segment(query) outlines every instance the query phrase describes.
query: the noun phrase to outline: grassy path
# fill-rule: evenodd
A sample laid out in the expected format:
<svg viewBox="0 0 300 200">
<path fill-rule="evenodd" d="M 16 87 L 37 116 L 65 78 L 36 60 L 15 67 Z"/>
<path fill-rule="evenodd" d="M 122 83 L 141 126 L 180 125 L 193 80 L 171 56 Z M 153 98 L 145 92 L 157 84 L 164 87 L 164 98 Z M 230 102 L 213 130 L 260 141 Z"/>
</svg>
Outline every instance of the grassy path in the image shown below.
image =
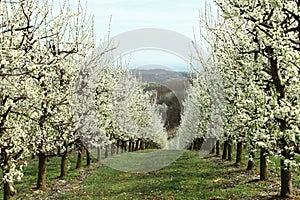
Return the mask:
<svg viewBox="0 0 300 200">
<path fill-rule="evenodd" d="M 108 199 L 118 200 L 133 199 L 147 199 L 151 200 L 166 199 L 166 200 L 179 199 L 185 200 L 192 199 L 198 200 L 204 199 L 208 200 L 219 199 L 235 199 L 239 200 L 256 199 L 275 199 L 280 187 L 278 177 L 272 178 L 272 180 L 265 182 L 258 181 L 258 172 L 254 171 L 250 172 L 243 169 L 246 167 L 237 168 L 231 165 L 231 163 L 222 161 L 220 158 L 212 157 L 205 159 L 200 159 L 197 152 L 186 151 L 177 161 L 166 167 L 158 171 L 149 173 L 126 173 L 115 170 L 103 165 L 96 164 L 91 168 L 86 168 L 82 171 L 70 170 L 69 175 L 66 179 L 62 180 L 55 178 L 59 174 L 58 169 L 59 163 L 59 159 L 52 159 L 48 166 L 49 190 L 44 192 L 37 191 L 33 189 L 35 181 L 36 162 L 31 163 L 27 168 L 24 181 L 15 185 L 19 192 L 17 199 L 41 199 L 45 200 L 60 199 L 70 199 L 74 200 L 89 199 L 101 200 Z M 74 157 L 71 160 L 71 169 L 73 169 L 75 162 Z"/>
</svg>

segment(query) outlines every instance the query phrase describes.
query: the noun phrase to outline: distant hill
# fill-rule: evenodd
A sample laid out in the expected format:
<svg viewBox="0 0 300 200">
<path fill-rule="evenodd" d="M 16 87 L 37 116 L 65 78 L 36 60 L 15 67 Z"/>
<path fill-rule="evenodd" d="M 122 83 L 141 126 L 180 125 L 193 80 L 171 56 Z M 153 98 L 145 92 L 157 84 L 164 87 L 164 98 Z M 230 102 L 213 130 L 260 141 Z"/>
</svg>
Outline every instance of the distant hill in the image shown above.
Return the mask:
<svg viewBox="0 0 300 200">
<path fill-rule="evenodd" d="M 167 130 L 171 130 L 179 125 L 181 120 L 180 114 L 181 110 L 181 104 L 185 96 L 186 90 L 186 86 L 189 81 L 189 73 L 185 72 L 181 72 L 171 71 L 164 69 L 131 69 L 132 74 L 141 78 L 145 82 L 151 83 L 146 90 L 156 90 L 157 94 L 157 103 L 163 105 L 167 105 L 167 114 L 165 126 Z"/>
<path fill-rule="evenodd" d="M 148 82 L 163 83 L 175 80 L 185 80 L 189 78 L 189 73 L 187 72 L 181 72 L 171 71 L 163 69 L 132 69 L 133 74 L 137 76 L 142 76 L 142 80 Z"/>
<path fill-rule="evenodd" d="M 184 99 L 186 87 L 187 83 L 188 85 L 190 74 L 187 72 L 180 72 L 172 71 L 164 69 L 134 69 L 130 71 L 136 76 L 141 77 L 142 81 L 150 83 L 154 83 L 162 85 L 168 88 L 174 92 L 179 99 L 180 101 Z"/>
</svg>

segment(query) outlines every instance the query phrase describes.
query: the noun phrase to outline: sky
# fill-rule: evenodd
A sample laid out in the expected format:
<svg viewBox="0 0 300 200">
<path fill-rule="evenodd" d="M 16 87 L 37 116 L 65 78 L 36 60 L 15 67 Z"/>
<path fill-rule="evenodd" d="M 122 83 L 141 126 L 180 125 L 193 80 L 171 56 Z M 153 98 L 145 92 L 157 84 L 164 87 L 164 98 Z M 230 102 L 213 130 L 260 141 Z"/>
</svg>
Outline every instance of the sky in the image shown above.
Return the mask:
<svg viewBox="0 0 300 200">
<path fill-rule="evenodd" d="M 87 0 L 88 12 L 94 15 L 96 40 L 98 42 L 108 34 L 110 18 L 111 16 L 110 38 L 114 37 L 126 32 L 138 29 L 149 28 L 167 29 L 168 30 L 174 31 L 179 34 L 182 34 L 188 38 L 193 39 L 194 36 L 193 27 L 196 33 L 199 29 L 199 9 L 204 9 L 205 3 L 212 3 L 212 0 L 132 0 Z M 144 65 L 156 64 L 169 66 L 181 71 L 186 71 L 188 67 L 187 61 L 175 55 L 159 50 L 144 50 L 141 48 L 137 51 L 126 54 L 124 53 L 123 57 L 127 56 L 131 67 L 137 67 Z"/>
</svg>

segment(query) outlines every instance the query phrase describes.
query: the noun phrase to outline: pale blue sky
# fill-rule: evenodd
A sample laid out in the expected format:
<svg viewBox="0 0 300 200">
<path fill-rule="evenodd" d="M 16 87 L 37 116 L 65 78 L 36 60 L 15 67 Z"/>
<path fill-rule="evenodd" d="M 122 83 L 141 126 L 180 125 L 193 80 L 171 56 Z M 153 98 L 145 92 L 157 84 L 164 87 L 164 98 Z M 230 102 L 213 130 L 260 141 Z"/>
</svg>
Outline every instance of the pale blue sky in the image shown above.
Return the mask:
<svg viewBox="0 0 300 200">
<path fill-rule="evenodd" d="M 124 32 L 142 28 L 158 28 L 171 30 L 182 34 L 192 39 L 193 37 L 193 28 L 198 32 L 199 12 L 198 14 L 199 9 L 203 9 L 206 2 L 212 3 L 213 0 L 136 0 L 87 0 L 89 12 L 95 16 L 95 32 L 97 41 L 104 38 L 108 30 L 110 16 L 112 15 L 112 19 L 110 36 L 113 37 Z M 158 64 L 180 66 L 186 65 L 186 62 L 181 59 L 176 58 L 174 55 L 167 55 L 163 51 L 159 57 L 159 52 L 149 51 L 144 52 L 140 51 L 130 55 L 131 64 L 134 66 L 142 65 L 144 61 L 146 64 Z M 150 58 L 156 58 L 152 63 Z"/>
</svg>

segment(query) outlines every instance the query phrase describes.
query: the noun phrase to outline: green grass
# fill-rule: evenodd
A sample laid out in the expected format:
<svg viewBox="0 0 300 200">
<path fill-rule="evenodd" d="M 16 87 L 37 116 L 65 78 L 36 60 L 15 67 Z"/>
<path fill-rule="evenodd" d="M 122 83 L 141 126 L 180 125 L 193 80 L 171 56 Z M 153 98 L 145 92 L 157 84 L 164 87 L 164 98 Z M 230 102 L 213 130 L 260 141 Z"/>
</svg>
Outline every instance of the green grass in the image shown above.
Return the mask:
<svg viewBox="0 0 300 200">
<path fill-rule="evenodd" d="M 74 200 L 89 199 L 111 199 L 115 200 L 136 199 L 149 199 L 153 200 L 162 199 L 212 199 L 267 199 L 276 195 L 280 188 L 279 179 L 276 175 L 277 171 L 273 171 L 271 175 L 271 180 L 265 182 L 257 181 L 258 177 L 257 169 L 250 172 L 245 170 L 246 158 L 240 168 L 233 167 L 232 162 L 222 160 L 216 157 L 212 157 L 201 159 L 198 152 L 186 151 L 178 160 L 166 167 L 155 172 L 147 173 L 128 173 L 115 170 L 104 165 L 95 164 L 90 168 L 86 168 L 82 171 L 74 171 L 76 158 L 73 155 L 70 160 L 71 168 L 69 172 L 68 177 L 63 180 L 58 179 L 60 159 L 56 158 L 52 158 L 47 168 L 48 186 L 48 190 L 44 192 L 39 192 L 34 190 L 37 172 L 37 162 L 33 160 L 25 169 L 25 173 L 23 181 L 14 185 L 18 191 L 18 195 L 16 199 L 70 199 Z M 298 184 L 300 180 L 299 176 L 294 176 L 294 185 L 299 188 Z M 2 197 L 2 191 L 0 191 L 0 200 Z"/>
</svg>

